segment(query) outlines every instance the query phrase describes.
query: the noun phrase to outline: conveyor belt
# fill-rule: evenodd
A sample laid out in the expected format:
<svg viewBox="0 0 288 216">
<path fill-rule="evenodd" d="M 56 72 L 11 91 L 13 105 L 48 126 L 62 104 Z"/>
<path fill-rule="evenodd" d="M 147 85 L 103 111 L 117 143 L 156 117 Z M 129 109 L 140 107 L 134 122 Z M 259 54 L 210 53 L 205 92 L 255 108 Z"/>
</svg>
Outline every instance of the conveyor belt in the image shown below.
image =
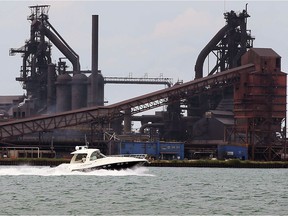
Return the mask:
<svg viewBox="0 0 288 216">
<path fill-rule="evenodd" d="M 85 108 L 56 114 L 23 119 L 7 122 L 0 124 L 0 139 L 27 134 L 35 132 L 45 131 L 49 131 L 54 129 L 68 127 L 95 121 L 98 122 L 109 121 L 123 116 L 126 110 L 131 110 L 131 115 L 158 107 L 167 104 L 169 97 L 169 102 L 173 100 L 180 100 L 188 97 L 194 94 L 198 94 L 206 89 L 215 88 L 226 85 L 232 85 L 239 81 L 241 73 L 245 73 L 254 71 L 254 64 L 249 64 L 229 70 L 213 75 L 177 85 L 172 87 L 147 94 L 107 106 Z"/>
</svg>

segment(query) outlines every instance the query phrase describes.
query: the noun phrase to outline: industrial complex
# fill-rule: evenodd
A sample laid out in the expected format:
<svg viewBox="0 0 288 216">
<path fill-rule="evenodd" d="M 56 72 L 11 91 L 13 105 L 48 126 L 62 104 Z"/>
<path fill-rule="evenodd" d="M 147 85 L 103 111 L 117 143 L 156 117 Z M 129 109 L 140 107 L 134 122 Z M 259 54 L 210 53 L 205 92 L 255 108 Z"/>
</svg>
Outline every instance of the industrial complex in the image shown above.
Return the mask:
<svg viewBox="0 0 288 216">
<path fill-rule="evenodd" d="M 21 83 L 26 94 L 18 96 L 0 96 L 0 141 L 1 157 L 69 157 L 69 153 L 78 145 L 83 145 L 86 139 L 90 146 L 96 147 L 106 154 L 147 154 L 150 158 L 174 160 L 209 158 L 227 159 L 236 158 L 243 160 L 258 160 L 267 161 L 287 159 L 286 128 L 286 106 L 287 74 L 281 71 L 281 56 L 271 48 L 253 48 L 254 37 L 247 28 L 248 8 L 239 13 L 232 11 L 224 13 L 225 24 L 207 44 L 199 54 L 195 62 L 195 78 L 188 82 L 174 82 L 169 78 L 137 78 L 107 77 L 98 68 L 98 15 L 92 15 L 92 61 L 91 70 L 81 70 L 78 54 L 69 45 L 49 21 L 49 5 L 30 6 L 31 14 L 27 17 L 30 22 L 30 36 L 22 47 L 10 49 L 10 55 L 21 54 L 22 64 L 19 77 L 15 80 Z M 165 85 L 163 89 L 106 106 L 104 99 L 104 85 L 108 83 L 134 84 L 141 85 Z M 203 67 L 209 54 L 213 54 L 216 60 L 208 75 L 204 76 Z M 53 63 L 51 49 L 54 45 L 63 55 L 56 64 Z M 163 111 L 157 111 L 153 114 L 145 115 L 143 112 L 163 106 Z M 131 130 L 133 122 L 138 122 L 141 126 L 137 132 Z M 67 67 L 67 61 L 71 64 L 72 68 Z"/>
</svg>

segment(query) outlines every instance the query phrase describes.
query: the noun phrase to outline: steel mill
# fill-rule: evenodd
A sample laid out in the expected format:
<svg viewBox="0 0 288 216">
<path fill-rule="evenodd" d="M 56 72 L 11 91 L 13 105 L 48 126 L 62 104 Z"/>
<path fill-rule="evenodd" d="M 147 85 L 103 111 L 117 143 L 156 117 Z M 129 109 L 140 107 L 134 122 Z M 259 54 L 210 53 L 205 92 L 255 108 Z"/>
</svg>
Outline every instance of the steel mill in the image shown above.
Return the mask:
<svg viewBox="0 0 288 216">
<path fill-rule="evenodd" d="M 98 148 L 106 154 L 136 154 L 145 153 L 152 157 L 165 159 L 230 158 L 238 158 L 244 160 L 280 160 L 286 157 L 286 73 L 281 71 L 281 56 L 271 48 L 253 48 L 254 37 L 247 28 L 248 8 L 239 13 L 232 11 L 224 13 L 226 23 L 204 47 L 195 62 L 195 71 L 191 71 L 191 81 L 173 83 L 172 78 L 141 78 L 105 77 L 105 73 L 98 69 L 98 31 L 99 19 L 98 15 L 92 15 L 92 61 L 91 70 L 83 70 L 80 65 L 79 56 L 48 20 L 49 5 L 30 6 L 31 14 L 27 17 L 30 22 L 30 36 L 22 47 L 10 49 L 10 55 L 21 54 L 22 64 L 19 77 L 16 78 L 22 85 L 26 93 L 22 96 L 0 96 L 1 116 L 0 133 L 2 154 L 9 153 L 11 157 L 32 157 L 38 149 L 42 157 L 52 154 L 57 157 L 65 157 L 75 146 L 83 143 L 86 138 L 90 145 Z M 108 84 L 164 85 L 163 89 L 113 104 L 104 104 L 104 86 Z M 203 75 L 203 66 L 209 54 L 213 54 L 217 60 L 207 75 Z M 63 55 L 56 64 L 53 63 L 51 49 L 54 45 Z M 160 111 L 146 115 L 141 113 L 159 107 L 165 107 Z M 138 132 L 131 131 L 133 122 L 137 122 L 141 125 Z M 73 66 L 68 68 L 67 61 Z"/>
</svg>

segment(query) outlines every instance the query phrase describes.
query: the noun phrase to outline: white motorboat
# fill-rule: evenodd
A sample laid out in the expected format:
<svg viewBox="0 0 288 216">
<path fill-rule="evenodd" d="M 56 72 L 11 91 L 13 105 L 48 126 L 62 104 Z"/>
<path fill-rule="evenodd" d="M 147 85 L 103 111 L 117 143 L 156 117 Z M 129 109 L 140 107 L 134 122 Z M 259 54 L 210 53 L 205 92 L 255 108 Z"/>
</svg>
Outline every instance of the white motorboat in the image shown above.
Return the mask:
<svg viewBox="0 0 288 216">
<path fill-rule="evenodd" d="M 99 149 L 90 149 L 86 146 L 76 146 L 76 151 L 72 152 L 71 154 L 73 155 L 70 162 L 70 170 L 73 171 L 83 171 L 85 172 L 94 170 L 99 169 L 105 169 L 116 170 L 132 168 L 137 166 L 141 166 L 148 162 L 145 158 L 141 158 L 122 156 L 105 156 L 105 155 L 101 153 Z"/>
</svg>

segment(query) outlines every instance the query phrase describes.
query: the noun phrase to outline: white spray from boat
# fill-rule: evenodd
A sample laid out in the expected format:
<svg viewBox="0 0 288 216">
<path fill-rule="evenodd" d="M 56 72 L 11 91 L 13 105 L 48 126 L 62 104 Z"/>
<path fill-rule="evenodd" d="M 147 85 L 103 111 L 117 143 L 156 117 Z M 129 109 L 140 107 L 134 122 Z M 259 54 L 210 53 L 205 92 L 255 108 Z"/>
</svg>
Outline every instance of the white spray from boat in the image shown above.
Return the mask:
<svg viewBox="0 0 288 216">
<path fill-rule="evenodd" d="M 0 169 L 0 176 L 18 176 L 23 175 L 46 176 L 66 176 L 64 175 L 71 176 L 83 175 L 96 176 L 155 176 L 151 174 L 149 174 L 149 169 L 146 167 L 138 167 L 134 169 L 118 170 L 120 171 L 114 170 L 97 170 L 89 172 L 76 172 L 78 171 L 71 172 L 69 168 L 69 164 L 62 164 L 56 167 L 38 166 L 25 166 L 27 165 L 19 166 L 1 166 Z"/>
</svg>

